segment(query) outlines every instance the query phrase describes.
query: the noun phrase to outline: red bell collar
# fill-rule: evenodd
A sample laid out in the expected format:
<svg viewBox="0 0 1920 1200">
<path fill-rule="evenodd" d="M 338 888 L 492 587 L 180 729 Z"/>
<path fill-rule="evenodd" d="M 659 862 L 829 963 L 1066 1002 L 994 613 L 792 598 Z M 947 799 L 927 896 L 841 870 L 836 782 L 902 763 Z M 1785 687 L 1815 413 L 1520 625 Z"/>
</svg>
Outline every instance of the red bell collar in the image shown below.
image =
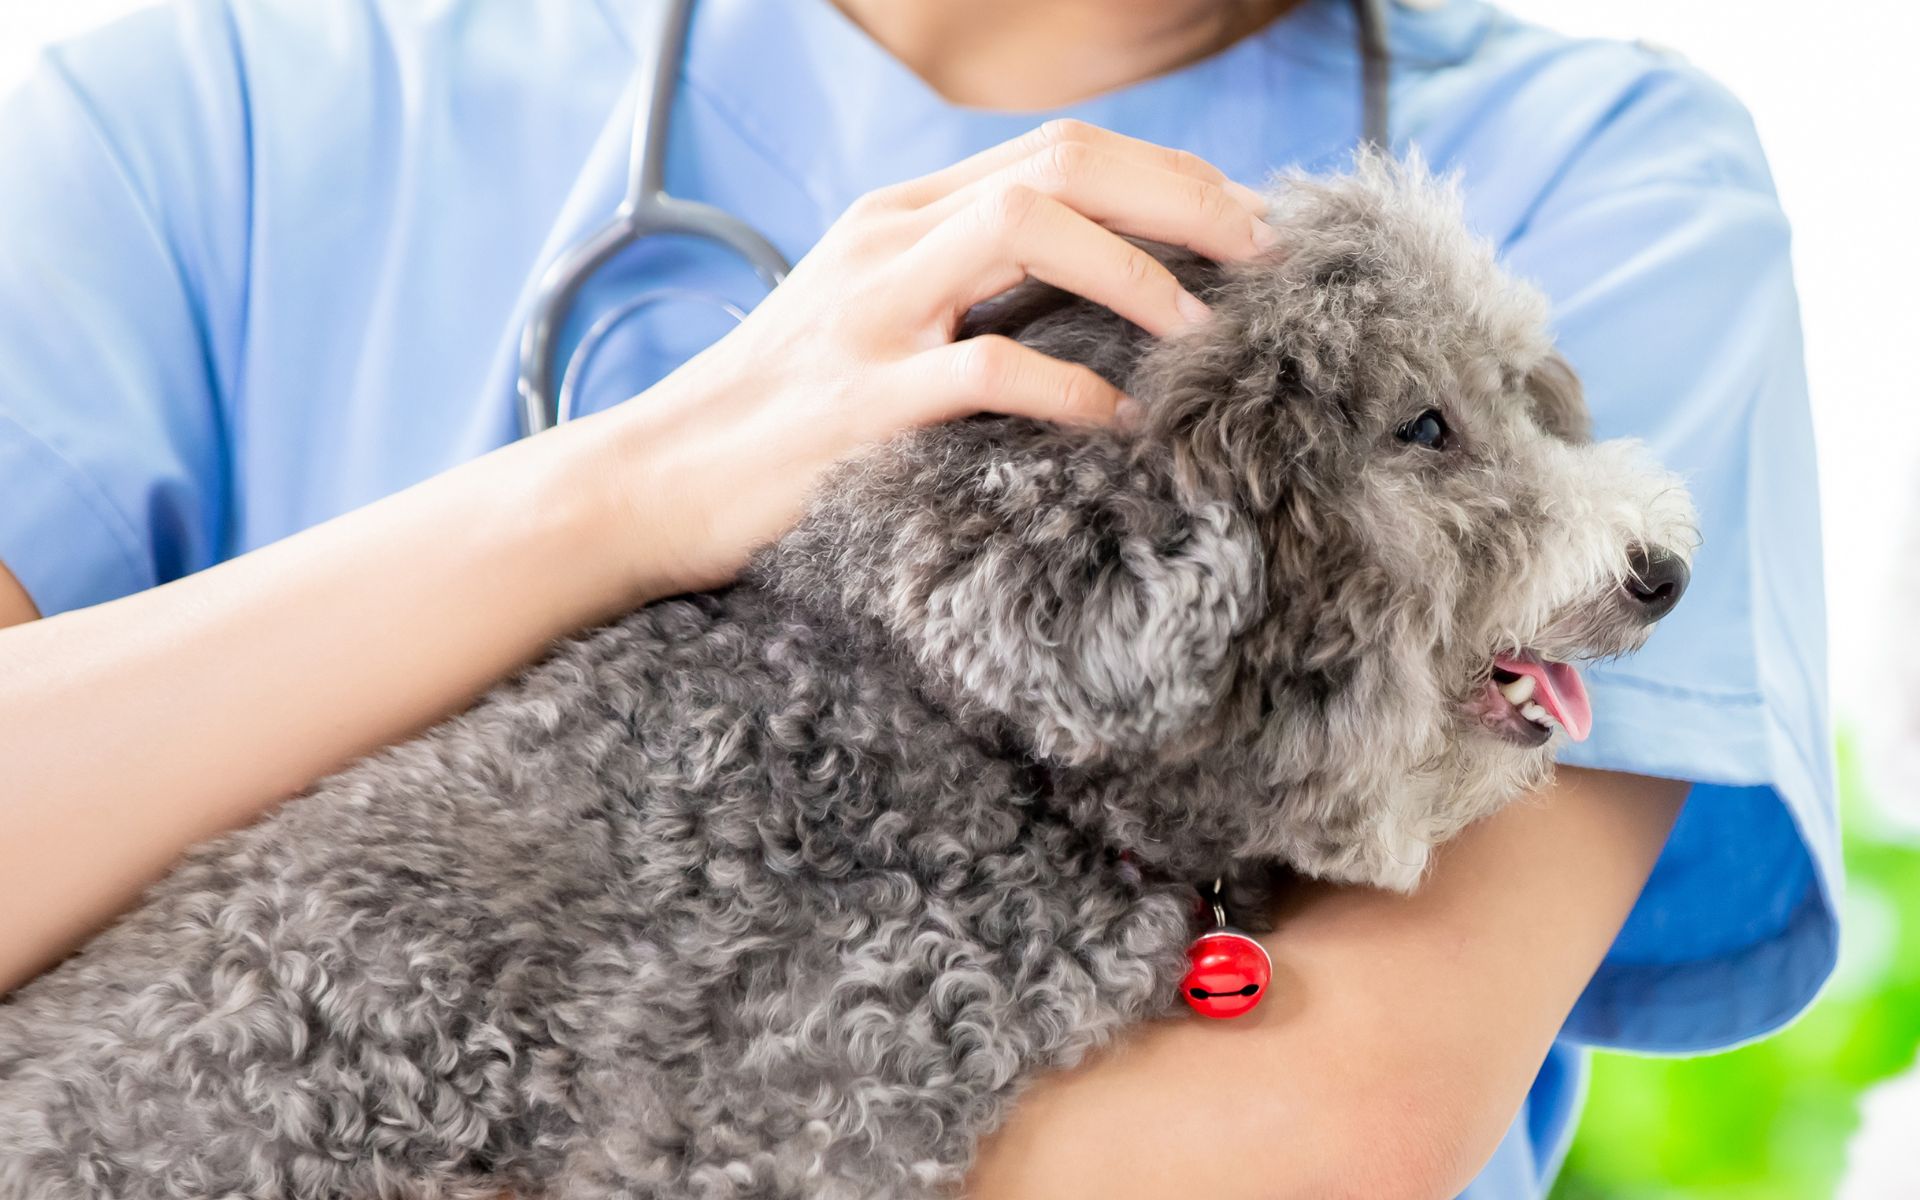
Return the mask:
<svg viewBox="0 0 1920 1200">
<path fill-rule="evenodd" d="M 1188 946 L 1188 968 L 1180 983 L 1181 996 L 1196 1013 L 1212 1019 L 1230 1019 L 1250 1013 L 1265 999 L 1272 979 L 1272 960 L 1266 948 L 1253 937 L 1228 925 L 1222 898 L 1222 880 L 1215 879 L 1210 900 L 1202 901 L 1203 917 L 1212 921 Z"/>
<path fill-rule="evenodd" d="M 1215 878 L 1207 894 L 1195 888 L 1196 917 L 1203 927 L 1188 947 L 1188 967 L 1179 985 L 1181 997 L 1196 1013 L 1211 1019 L 1228 1019 L 1248 1014 L 1264 1000 L 1272 980 L 1272 960 L 1266 948 L 1251 936 L 1228 925 L 1222 896 L 1223 880 Z M 1137 860 L 1130 851 L 1122 851 L 1119 859 L 1137 871 Z"/>
</svg>

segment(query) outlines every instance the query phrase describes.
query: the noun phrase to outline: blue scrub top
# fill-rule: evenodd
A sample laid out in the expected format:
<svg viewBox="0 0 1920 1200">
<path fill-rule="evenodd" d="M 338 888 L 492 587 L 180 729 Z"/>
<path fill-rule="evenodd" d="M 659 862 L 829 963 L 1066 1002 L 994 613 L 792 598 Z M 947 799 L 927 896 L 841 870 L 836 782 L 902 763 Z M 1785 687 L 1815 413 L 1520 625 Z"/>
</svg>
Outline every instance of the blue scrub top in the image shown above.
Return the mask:
<svg viewBox="0 0 1920 1200">
<path fill-rule="evenodd" d="M 516 340 L 541 266 L 610 212 L 622 193 L 633 107 L 634 0 L 190 0 L 140 14 L 52 52 L 0 110 L 0 554 L 46 614 L 112 599 L 197 570 L 399 489 L 514 437 Z M 1491 1165 L 1466 1195 L 1476 1200 L 1536 1197 L 1559 1159 L 1577 1103 L 1584 1044 L 1674 1053 L 1722 1047 L 1772 1031 L 1806 1005 L 1835 961 L 1838 876 L 1814 463 L 1786 226 L 1749 118 L 1724 90 L 1674 58 L 1622 43 L 1567 40 L 1470 0 L 1392 9 L 1394 143 L 1462 176 L 1470 221 L 1552 297 L 1559 340 L 1585 380 L 1601 435 L 1637 435 L 1691 482 L 1706 533 L 1689 597 L 1638 657 L 1589 672 L 1598 728 L 1566 761 L 1694 781 L 1672 842 Z M 1339 169 L 1360 127 L 1351 17 L 1340 0 L 1310 0 L 1259 35 L 1177 72 L 1046 115 L 989 113 L 946 103 L 822 0 L 706 0 L 698 6 L 671 128 L 670 187 L 744 216 L 795 258 L 863 191 L 937 168 L 1061 114 L 1194 151 L 1248 182 L 1282 166 Z M 618 402 L 723 329 L 718 309 L 675 293 L 618 327 L 586 376 L 584 408 Z M 759 289 L 740 265 L 694 246 L 657 242 L 625 256 L 588 290 L 569 338 L 628 294 L 663 284 L 755 302 Z"/>
</svg>

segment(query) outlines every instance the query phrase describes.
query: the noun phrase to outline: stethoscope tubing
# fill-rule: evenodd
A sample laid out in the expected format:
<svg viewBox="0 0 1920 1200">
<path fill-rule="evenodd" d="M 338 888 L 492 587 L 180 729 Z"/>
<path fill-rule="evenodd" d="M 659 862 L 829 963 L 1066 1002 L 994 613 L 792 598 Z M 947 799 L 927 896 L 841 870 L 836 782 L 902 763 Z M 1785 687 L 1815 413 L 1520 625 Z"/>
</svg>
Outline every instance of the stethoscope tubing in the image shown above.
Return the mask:
<svg viewBox="0 0 1920 1200">
<path fill-rule="evenodd" d="M 685 50 L 693 0 L 653 0 L 658 22 L 642 53 L 633 90 L 636 104 L 626 195 L 611 219 L 553 262 L 541 276 L 521 338 L 518 382 L 521 436 L 529 436 L 555 426 L 569 408 L 565 375 L 556 380 L 557 343 L 562 328 L 586 282 L 618 253 L 655 234 L 677 234 L 703 239 L 727 248 L 745 260 L 768 289 L 777 286 L 791 269 L 789 261 L 767 238 L 740 219 L 712 205 L 673 197 L 665 189 L 666 138 L 677 82 L 677 65 Z M 577 356 L 607 330 L 603 320 L 576 351 Z"/>
</svg>

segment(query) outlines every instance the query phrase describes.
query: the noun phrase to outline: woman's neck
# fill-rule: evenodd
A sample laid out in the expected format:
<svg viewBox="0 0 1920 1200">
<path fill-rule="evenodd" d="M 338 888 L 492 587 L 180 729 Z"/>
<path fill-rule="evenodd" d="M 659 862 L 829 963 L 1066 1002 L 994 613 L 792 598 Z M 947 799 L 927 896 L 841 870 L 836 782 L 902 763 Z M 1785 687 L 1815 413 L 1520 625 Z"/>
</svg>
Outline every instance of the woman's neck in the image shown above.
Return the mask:
<svg viewBox="0 0 1920 1200">
<path fill-rule="evenodd" d="M 832 0 L 865 32 L 949 101 L 976 107 L 1016 111 L 1054 108 L 1161 75 L 1216 52 L 1260 28 L 1291 6 L 1294 0 L 862 0 Z"/>
</svg>

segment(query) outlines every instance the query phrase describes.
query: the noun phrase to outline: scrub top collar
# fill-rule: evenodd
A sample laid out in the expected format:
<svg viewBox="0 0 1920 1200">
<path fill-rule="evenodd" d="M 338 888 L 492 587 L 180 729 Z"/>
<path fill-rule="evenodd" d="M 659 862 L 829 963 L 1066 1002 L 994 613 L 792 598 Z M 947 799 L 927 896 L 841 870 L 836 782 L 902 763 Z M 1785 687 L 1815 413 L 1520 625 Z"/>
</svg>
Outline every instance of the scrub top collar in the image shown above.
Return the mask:
<svg viewBox="0 0 1920 1200">
<path fill-rule="evenodd" d="M 1358 68 L 1352 11 L 1346 0 L 1304 0 L 1265 29 L 1174 71 L 1058 108 L 1008 113 L 956 104 L 939 94 L 827 0 L 696 0 L 681 82 L 722 114 L 775 167 L 801 184 L 829 221 L 852 200 L 876 187 L 925 174 L 1055 117 L 1073 117 L 1155 142 L 1188 146 L 1231 173 L 1256 183 L 1268 164 L 1292 162 L 1311 168 L 1334 165 L 1353 149 L 1359 131 Z M 1390 6 L 1390 36 L 1399 69 L 1417 71 L 1463 60 L 1480 43 L 1499 15 L 1473 0 L 1448 0 L 1435 9 L 1419 10 L 1397 3 Z M 648 35 L 646 0 L 598 0 L 629 47 Z M 1327 88 L 1326 74 L 1353 75 L 1352 89 Z M 1351 94 L 1351 106 L 1326 101 Z"/>
</svg>

